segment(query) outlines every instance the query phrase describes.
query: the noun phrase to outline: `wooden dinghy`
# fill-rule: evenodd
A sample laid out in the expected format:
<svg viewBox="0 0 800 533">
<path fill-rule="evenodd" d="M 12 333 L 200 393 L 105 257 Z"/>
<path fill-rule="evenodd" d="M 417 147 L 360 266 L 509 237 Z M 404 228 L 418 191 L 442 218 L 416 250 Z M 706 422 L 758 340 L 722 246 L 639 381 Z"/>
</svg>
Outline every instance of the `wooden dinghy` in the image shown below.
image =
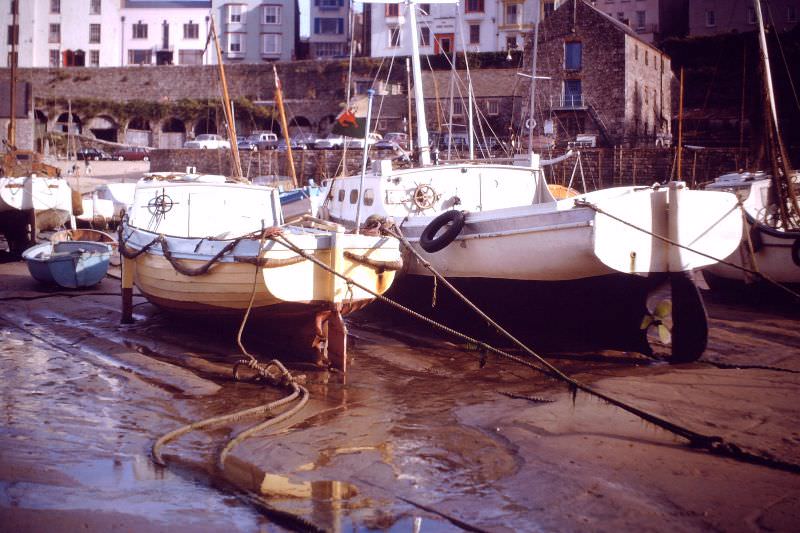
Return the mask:
<svg viewBox="0 0 800 533">
<path fill-rule="evenodd" d="M 32 276 L 41 283 L 75 289 L 91 287 L 99 283 L 106 275 L 113 249 L 110 243 L 96 240 L 73 240 L 64 238 L 46 243 L 36 245 L 24 251 L 22 255 Z"/>
</svg>

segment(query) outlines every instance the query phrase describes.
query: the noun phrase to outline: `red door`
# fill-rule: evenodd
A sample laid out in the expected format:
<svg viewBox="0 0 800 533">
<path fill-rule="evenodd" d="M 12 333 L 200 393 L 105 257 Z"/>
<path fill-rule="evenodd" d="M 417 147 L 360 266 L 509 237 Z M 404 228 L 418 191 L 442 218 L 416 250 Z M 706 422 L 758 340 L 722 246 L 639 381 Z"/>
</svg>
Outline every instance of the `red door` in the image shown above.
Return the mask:
<svg viewBox="0 0 800 533">
<path fill-rule="evenodd" d="M 454 39 L 454 34 L 450 33 L 451 34 L 435 34 L 434 39 L 434 53 L 437 54 L 443 52 L 450 55 L 453 51 Z"/>
</svg>

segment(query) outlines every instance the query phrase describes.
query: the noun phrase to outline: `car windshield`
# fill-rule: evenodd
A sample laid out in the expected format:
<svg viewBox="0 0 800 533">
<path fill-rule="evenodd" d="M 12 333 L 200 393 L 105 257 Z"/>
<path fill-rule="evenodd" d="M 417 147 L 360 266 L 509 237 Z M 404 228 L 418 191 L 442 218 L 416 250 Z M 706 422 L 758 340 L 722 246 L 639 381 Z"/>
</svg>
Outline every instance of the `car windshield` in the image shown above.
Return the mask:
<svg viewBox="0 0 800 533">
<path fill-rule="evenodd" d="M 217 138 L 216 135 L 210 134 L 203 134 L 198 136 L 197 136 L 196 140 L 202 141 L 203 140 L 214 140 Z"/>
</svg>

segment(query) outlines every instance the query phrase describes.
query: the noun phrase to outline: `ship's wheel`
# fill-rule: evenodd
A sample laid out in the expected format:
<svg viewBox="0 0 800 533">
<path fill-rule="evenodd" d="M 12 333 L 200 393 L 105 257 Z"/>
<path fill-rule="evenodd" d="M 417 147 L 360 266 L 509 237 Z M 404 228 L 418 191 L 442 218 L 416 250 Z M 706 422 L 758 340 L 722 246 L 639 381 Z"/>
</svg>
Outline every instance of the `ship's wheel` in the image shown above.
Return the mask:
<svg viewBox="0 0 800 533">
<path fill-rule="evenodd" d="M 430 185 L 424 184 L 418 184 L 412 195 L 412 200 L 415 206 L 422 210 L 431 208 L 435 203 L 438 196 L 435 191 Z"/>
<path fill-rule="evenodd" d="M 170 211 L 174 207 L 175 203 L 167 194 L 162 193 L 155 196 L 149 200 L 146 207 L 152 215 L 157 216 L 163 215 Z"/>
</svg>

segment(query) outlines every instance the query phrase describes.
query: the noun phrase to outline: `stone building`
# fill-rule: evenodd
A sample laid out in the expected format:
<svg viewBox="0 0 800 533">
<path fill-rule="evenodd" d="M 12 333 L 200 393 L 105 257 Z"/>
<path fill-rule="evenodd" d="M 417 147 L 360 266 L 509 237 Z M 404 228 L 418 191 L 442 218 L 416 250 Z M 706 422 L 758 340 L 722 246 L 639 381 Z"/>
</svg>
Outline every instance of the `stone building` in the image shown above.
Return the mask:
<svg viewBox="0 0 800 533">
<path fill-rule="evenodd" d="M 558 143 L 570 142 L 579 134 L 594 134 L 599 145 L 653 145 L 668 142 L 671 134 L 671 86 L 674 79 L 670 58 L 653 46 L 643 41 L 631 28 L 582 0 L 570 0 L 561 4 L 540 26 L 537 75 L 550 78 L 536 81 L 536 110 L 534 136 L 551 136 Z M 526 62 L 530 70 L 531 42 L 526 47 Z M 527 115 L 529 102 L 523 106 L 523 116 Z"/>
<path fill-rule="evenodd" d="M 691 36 L 706 36 L 722 34 L 733 32 L 743 32 L 756 31 L 756 15 L 753 0 L 689 0 L 689 31 Z M 800 15 L 800 0 L 761 0 L 763 12 L 767 25 L 775 27 L 779 32 L 789 31 L 797 25 Z"/>
<path fill-rule="evenodd" d="M 312 0 L 310 14 L 311 31 L 309 39 L 310 51 L 310 58 L 321 58 L 344 57 L 349 53 L 350 33 L 350 3 L 343 0 Z"/>
<path fill-rule="evenodd" d="M 641 39 L 649 43 L 656 43 L 668 37 L 686 35 L 688 28 L 688 0 L 595 0 L 594 5 L 600 10 L 632 28 Z"/>
</svg>

